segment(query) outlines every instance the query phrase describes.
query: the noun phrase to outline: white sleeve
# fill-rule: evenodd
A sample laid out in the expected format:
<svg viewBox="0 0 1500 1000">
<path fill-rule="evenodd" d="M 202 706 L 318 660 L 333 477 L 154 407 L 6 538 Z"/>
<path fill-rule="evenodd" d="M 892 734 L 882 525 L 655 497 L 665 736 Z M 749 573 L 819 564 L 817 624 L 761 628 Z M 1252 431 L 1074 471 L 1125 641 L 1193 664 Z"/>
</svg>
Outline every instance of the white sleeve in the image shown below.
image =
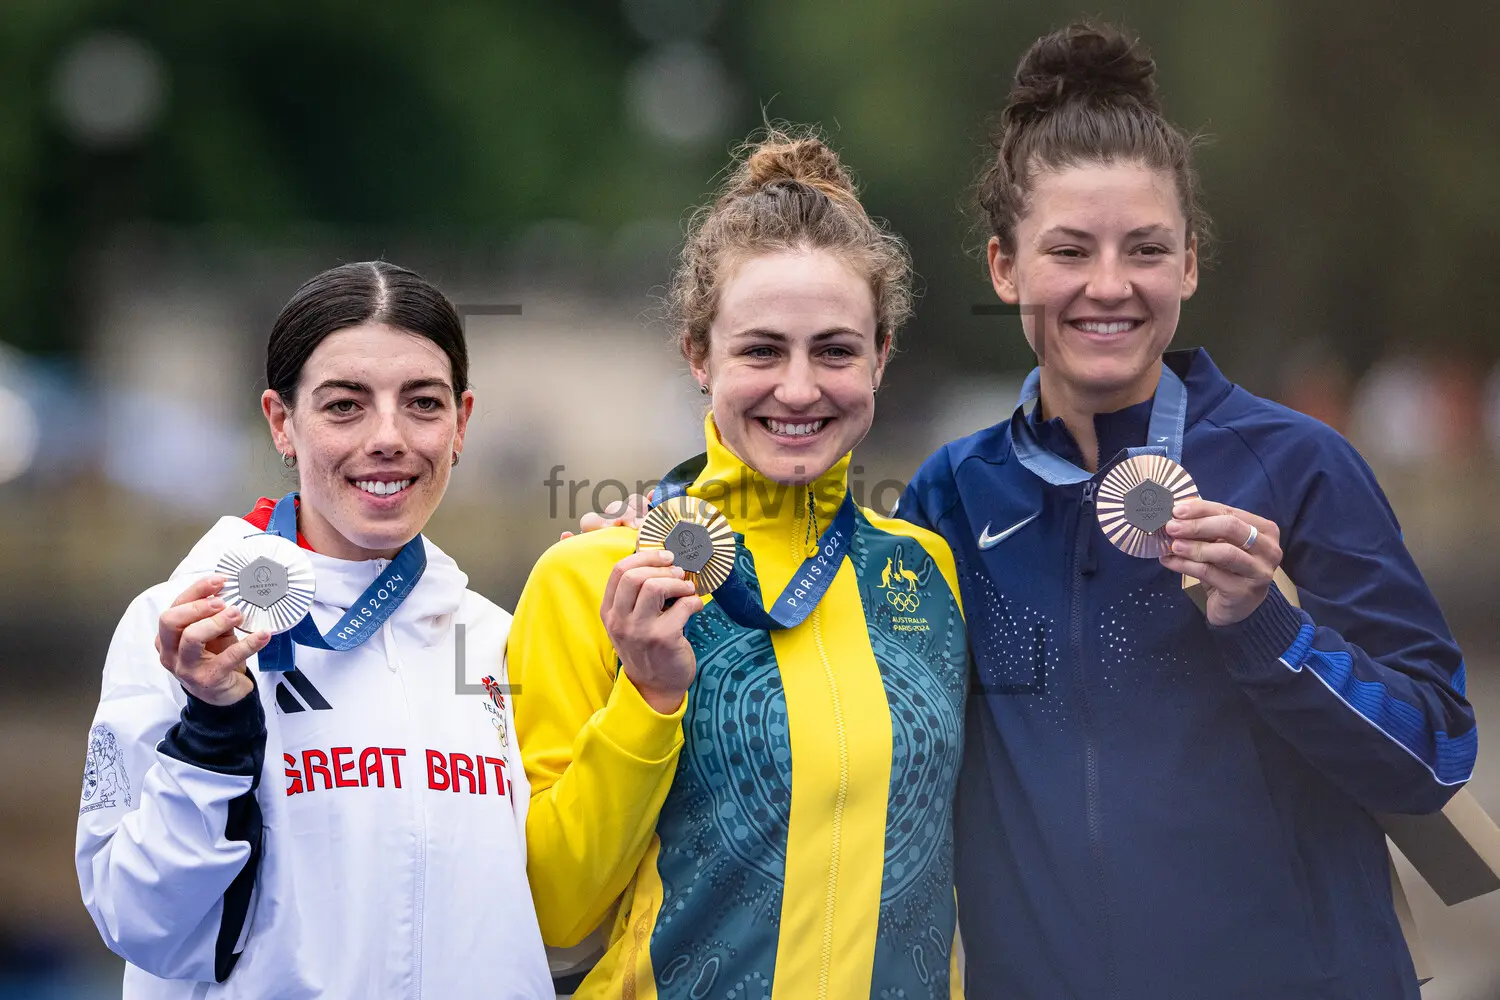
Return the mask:
<svg viewBox="0 0 1500 1000">
<path fill-rule="evenodd" d="M 173 677 L 161 667 L 153 645 L 161 606 L 150 591 L 132 604 L 116 631 L 105 662 L 101 698 L 90 732 L 76 842 L 75 858 L 83 900 L 108 947 L 135 966 L 160 978 L 223 981 L 234 965 L 260 861 L 262 821 L 255 795 L 264 755 L 265 721 L 258 691 L 232 706 L 216 707 L 187 696 Z"/>
</svg>

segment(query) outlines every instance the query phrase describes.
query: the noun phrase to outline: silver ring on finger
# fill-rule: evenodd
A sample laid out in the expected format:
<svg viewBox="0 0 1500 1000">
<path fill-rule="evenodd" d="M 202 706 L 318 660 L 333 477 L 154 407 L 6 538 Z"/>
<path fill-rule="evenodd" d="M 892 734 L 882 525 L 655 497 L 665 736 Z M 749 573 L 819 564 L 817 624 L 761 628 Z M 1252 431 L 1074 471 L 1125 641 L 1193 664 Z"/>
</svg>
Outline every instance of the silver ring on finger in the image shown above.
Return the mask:
<svg viewBox="0 0 1500 1000">
<path fill-rule="evenodd" d="M 1258 528 L 1253 524 L 1249 526 L 1249 534 L 1246 540 L 1241 544 L 1241 548 L 1247 551 L 1251 551 L 1258 537 Z"/>
</svg>

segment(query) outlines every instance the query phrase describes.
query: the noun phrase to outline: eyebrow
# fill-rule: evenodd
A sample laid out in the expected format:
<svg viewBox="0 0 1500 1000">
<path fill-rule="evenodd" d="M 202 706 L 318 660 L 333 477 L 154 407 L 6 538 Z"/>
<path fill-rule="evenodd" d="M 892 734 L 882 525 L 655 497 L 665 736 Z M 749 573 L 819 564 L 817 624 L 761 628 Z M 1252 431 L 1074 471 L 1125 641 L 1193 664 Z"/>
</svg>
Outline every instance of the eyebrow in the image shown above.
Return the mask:
<svg viewBox="0 0 1500 1000">
<path fill-rule="evenodd" d="M 1094 240 L 1094 234 L 1087 231 L 1065 226 L 1056 226 L 1039 235 L 1039 239 L 1060 235 L 1082 241 Z M 1175 232 L 1174 228 L 1166 224 L 1157 223 L 1135 228 L 1125 234 L 1127 239 L 1140 238 L 1160 232 L 1171 234 Z"/>
<path fill-rule="evenodd" d="M 782 343 L 788 342 L 791 338 L 787 335 L 778 331 L 764 328 L 751 328 L 733 333 L 731 337 L 738 339 L 760 338 Z M 814 334 L 811 339 L 815 342 L 821 342 L 843 336 L 863 337 L 860 331 L 845 327 L 835 327 Z"/>
<path fill-rule="evenodd" d="M 314 388 L 314 392 L 329 390 L 344 390 L 356 393 L 369 394 L 373 391 L 367 384 L 356 381 L 343 379 L 327 379 Z M 451 391 L 451 387 L 446 380 L 433 378 L 407 380 L 401 386 L 399 391 L 403 394 L 424 389 L 443 389 Z"/>
</svg>

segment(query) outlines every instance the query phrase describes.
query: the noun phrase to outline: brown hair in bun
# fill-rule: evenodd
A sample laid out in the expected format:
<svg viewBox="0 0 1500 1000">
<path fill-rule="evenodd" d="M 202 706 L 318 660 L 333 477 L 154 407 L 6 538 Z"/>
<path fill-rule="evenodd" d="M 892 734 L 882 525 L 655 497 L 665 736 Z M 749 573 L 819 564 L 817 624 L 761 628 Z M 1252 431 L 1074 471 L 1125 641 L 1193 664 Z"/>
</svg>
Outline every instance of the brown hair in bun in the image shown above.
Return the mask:
<svg viewBox="0 0 1500 1000">
<path fill-rule="evenodd" d="M 877 346 L 888 345 L 911 311 L 911 267 L 904 243 L 881 223 L 872 219 L 859 201 L 855 181 L 836 153 L 810 129 L 770 129 L 761 140 L 745 144 L 715 200 L 694 212 L 668 295 L 668 306 L 683 355 L 693 364 L 701 364 L 708 354 L 709 334 L 723 281 L 744 258 L 764 253 L 821 250 L 836 254 L 869 280 L 876 304 Z"/>
<path fill-rule="evenodd" d="M 1004 253 L 1015 253 L 1015 225 L 1025 212 L 1032 183 L 1038 171 L 1085 163 L 1132 161 L 1173 174 L 1190 237 L 1197 237 L 1202 253 L 1208 226 L 1191 157 L 1196 140 L 1165 119 L 1157 94 L 1154 62 L 1135 38 L 1112 26 L 1079 23 L 1054 32 L 1035 41 L 1019 62 L 1005 108 L 989 139 L 996 153 L 978 184 L 978 201 Z"/>
</svg>

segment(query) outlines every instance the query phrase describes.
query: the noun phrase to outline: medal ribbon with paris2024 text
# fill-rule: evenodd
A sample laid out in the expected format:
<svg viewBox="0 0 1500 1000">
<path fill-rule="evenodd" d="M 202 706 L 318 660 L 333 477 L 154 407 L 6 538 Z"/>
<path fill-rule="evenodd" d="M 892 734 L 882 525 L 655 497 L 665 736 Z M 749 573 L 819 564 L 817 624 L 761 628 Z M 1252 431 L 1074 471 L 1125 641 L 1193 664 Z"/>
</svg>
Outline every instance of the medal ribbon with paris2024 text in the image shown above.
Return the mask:
<svg viewBox="0 0 1500 1000">
<path fill-rule="evenodd" d="M 769 609 L 764 606 L 759 597 L 741 577 L 736 568 L 712 595 L 731 620 L 744 627 L 765 630 L 777 630 L 795 627 L 808 617 L 828 590 L 849 549 L 855 525 L 856 505 L 847 491 L 834 520 L 818 539 L 816 554 L 807 558 Z M 684 494 L 706 465 L 707 454 L 701 454 L 669 471 L 653 492 L 651 506 L 655 506 L 673 497 Z"/>
<path fill-rule="evenodd" d="M 1095 475 L 1048 450 L 1040 443 L 1024 412 L 1026 405 L 1039 399 L 1041 368 L 1035 368 L 1027 377 L 1023 385 L 1017 408 L 1009 424 L 1013 450 L 1024 467 L 1051 485 L 1070 485 L 1092 480 Z M 1185 387 L 1178 375 L 1164 363 L 1151 410 L 1147 446 L 1125 449 L 1124 458 L 1146 455 L 1163 455 L 1176 463 L 1181 464 L 1187 402 Z"/>
<path fill-rule="evenodd" d="M 376 632 L 395 611 L 421 578 L 427 565 L 423 536 L 419 534 L 404 546 L 330 631 L 323 633 L 319 631 L 310 613 L 288 632 L 275 635 L 257 657 L 260 669 L 268 671 L 288 671 L 295 668 L 294 643 L 318 649 L 346 651 L 360 645 Z M 294 491 L 281 498 L 274 507 L 267 532 L 297 543 L 296 505 L 298 494 Z"/>
</svg>

